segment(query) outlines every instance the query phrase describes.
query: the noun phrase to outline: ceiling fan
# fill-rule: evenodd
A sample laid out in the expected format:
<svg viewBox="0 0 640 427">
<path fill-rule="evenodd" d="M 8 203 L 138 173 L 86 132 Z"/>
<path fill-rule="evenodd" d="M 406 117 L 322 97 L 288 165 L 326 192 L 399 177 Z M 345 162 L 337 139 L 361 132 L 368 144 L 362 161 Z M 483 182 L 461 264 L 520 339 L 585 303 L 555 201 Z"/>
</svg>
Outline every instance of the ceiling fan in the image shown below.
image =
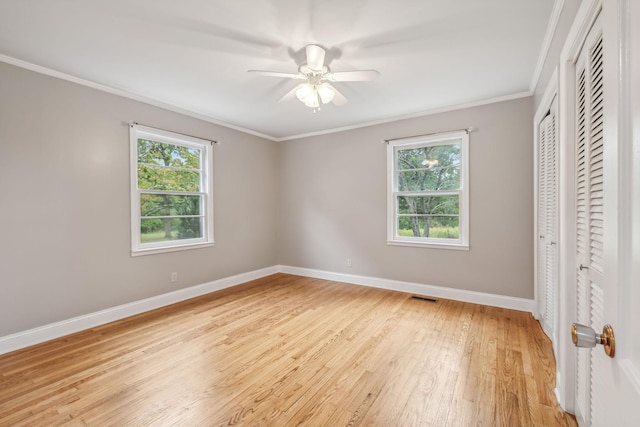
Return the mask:
<svg viewBox="0 0 640 427">
<path fill-rule="evenodd" d="M 306 46 L 306 63 L 299 66 L 297 73 L 291 73 L 257 70 L 249 70 L 249 72 L 268 76 L 305 80 L 282 97 L 280 101 L 290 99 L 295 95 L 298 99 L 315 112 L 319 110 L 321 104 L 332 103 L 339 106 L 344 105 L 347 101 L 346 97 L 337 90 L 331 83 L 336 82 L 369 81 L 377 79 L 380 74 L 377 70 L 366 70 L 334 72 L 324 63 L 326 52 L 321 46 L 311 44 Z"/>
</svg>

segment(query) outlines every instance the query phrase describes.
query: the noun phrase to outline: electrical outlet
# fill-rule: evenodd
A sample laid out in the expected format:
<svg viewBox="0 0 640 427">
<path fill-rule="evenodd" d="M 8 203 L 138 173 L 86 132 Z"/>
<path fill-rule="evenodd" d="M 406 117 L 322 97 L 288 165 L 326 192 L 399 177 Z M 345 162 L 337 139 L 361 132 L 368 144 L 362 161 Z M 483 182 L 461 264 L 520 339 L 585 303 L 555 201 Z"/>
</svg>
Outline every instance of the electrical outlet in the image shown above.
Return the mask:
<svg viewBox="0 0 640 427">
<path fill-rule="evenodd" d="M 352 259 L 350 258 L 348 258 L 346 264 L 347 267 L 351 268 L 352 266 Z"/>
<path fill-rule="evenodd" d="M 177 282 L 178 278 L 178 273 L 176 272 L 172 272 L 171 275 L 171 282 Z"/>
</svg>

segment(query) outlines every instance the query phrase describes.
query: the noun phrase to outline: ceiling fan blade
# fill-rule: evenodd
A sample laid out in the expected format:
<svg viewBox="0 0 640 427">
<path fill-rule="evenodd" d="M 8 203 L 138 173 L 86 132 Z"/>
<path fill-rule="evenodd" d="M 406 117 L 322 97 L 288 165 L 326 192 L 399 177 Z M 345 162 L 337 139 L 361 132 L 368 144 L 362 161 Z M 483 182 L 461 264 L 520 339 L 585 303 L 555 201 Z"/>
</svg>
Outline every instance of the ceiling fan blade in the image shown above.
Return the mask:
<svg viewBox="0 0 640 427">
<path fill-rule="evenodd" d="M 355 71 L 335 72 L 327 74 L 327 78 L 331 81 L 341 82 L 354 81 L 369 81 L 376 80 L 381 74 L 376 70 L 358 70 L 360 71 Z"/>
<path fill-rule="evenodd" d="M 301 83 L 295 86 L 295 87 L 280 98 L 278 102 L 282 102 L 290 100 L 296 98 L 296 93 L 299 88 L 305 84 L 306 83 Z"/>
<path fill-rule="evenodd" d="M 259 70 L 248 70 L 249 73 L 253 73 L 262 75 L 266 76 L 275 77 L 287 78 L 296 79 L 303 79 L 305 78 L 302 74 L 298 73 L 288 73 L 271 71 Z"/>
<path fill-rule="evenodd" d="M 333 98 L 331 102 L 337 106 L 341 106 L 347 103 L 348 101 L 346 97 L 340 92 L 332 86 L 331 85 L 331 89 L 335 92 Z"/>
<path fill-rule="evenodd" d="M 325 51 L 322 47 L 315 45 L 306 45 L 307 66 L 315 71 L 321 71 L 323 70 L 325 55 Z"/>
</svg>

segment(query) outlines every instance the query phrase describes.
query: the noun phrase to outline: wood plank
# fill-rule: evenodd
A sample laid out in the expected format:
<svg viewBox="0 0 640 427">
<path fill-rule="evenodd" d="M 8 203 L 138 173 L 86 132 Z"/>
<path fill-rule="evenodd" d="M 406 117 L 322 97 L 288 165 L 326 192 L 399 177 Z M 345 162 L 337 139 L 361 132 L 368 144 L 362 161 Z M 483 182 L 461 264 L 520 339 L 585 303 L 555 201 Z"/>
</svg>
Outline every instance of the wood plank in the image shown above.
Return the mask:
<svg viewBox="0 0 640 427">
<path fill-rule="evenodd" d="M 505 425 L 576 426 L 574 418 L 560 410 L 553 395 L 555 364 L 550 344 L 536 320 L 528 313 L 445 300 L 430 302 L 412 299 L 403 293 L 283 274 L 278 274 L 0 356 L 0 426 L 81 425 L 329 425 L 333 426 L 382 425 L 484 426 Z"/>
</svg>

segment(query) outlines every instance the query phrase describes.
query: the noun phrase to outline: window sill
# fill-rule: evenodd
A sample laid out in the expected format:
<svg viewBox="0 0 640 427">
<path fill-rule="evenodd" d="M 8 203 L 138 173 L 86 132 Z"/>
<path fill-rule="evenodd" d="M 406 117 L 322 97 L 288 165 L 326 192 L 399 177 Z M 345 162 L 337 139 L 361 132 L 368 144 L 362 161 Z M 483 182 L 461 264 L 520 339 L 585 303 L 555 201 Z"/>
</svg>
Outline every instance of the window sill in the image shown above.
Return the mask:
<svg viewBox="0 0 640 427">
<path fill-rule="evenodd" d="M 168 247 L 152 248 L 132 250 L 131 255 L 133 257 L 149 255 L 187 250 L 198 249 L 206 247 L 210 247 L 214 246 L 214 242 L 208 242 L 204 243 L 199 243 L 191 244 L 179 245 Z"/>
<path fill-rule="evenodd" d="M 469 251 L 470 249 L 468 244 L 437 243 L 433 242 L 402 241 L 400 240 L 387 240 L 387 244 L 393 246 L 403 246 L 424 248 L 437 249 L 452 250 L 465 251 Z"/>
</svg>

